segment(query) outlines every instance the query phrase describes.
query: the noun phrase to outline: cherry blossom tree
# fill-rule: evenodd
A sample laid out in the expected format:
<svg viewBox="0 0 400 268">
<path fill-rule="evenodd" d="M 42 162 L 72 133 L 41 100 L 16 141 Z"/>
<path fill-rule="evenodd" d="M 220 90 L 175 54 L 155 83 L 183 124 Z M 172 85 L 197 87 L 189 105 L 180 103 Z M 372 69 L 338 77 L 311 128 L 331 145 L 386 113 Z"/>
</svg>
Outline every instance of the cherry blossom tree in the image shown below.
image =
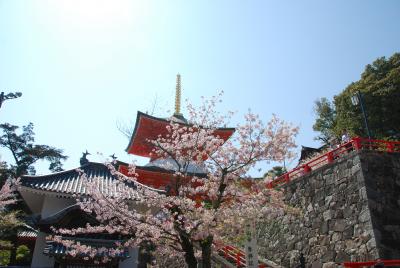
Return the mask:
<svg viewBox="0 0 400 268">
<path fill-rule="evenodd" d="M 165 168 L 174 170 L 169 190 L 164 192 L 154 191 L 136 182 L 135 166 L 131 165 L 131 177 L 127 177 L 113 170 L 113 173 L 121 179 L 121 184 L 134 182 L 136 186 L 136 198 L 131 198 L 130 188 L 120 187 L 119 194 L 106 194 L 100 191 L 97 186 L 89 181 L 88 186 L 89 197 L 79 201 L 83 210 L 96 215 L 99 225 L 69 230 L 57 230 L 61 234 L 102 233 L 118 233 L 127 237 L 122 244 L 113 249 L 111 253 L 119 252 L 123 247 L 137 246 L 144 242 L 149 242 L 155 245 L 158 256 L 164 256 L 163 260 L 174 261 L 174 267 L 196 267 L 199 260 L 205 268 L 211 267 L 211 258 L 213 251 L 232 237 L 241 235 L 247 222 L 251 220 L 274 218 L 281 213 L 284 208 L 279 192 L 266 188 L 266 181 L 261 180 L 255 181 L 250 178 L 249 172 L 259 162 L 280 161 L 292 157 L 292 150 L 295 146 L 294 139 L 298 129 L 274 116 L 265 125 L 258 116 L 249 111 L 244 118 L 244 124 L 237 126 L 234 135 L 227 141 L 215 134 L 218 127 L 227 125 L 233 114 L 221 115 L 216 112 L 216 106 L 220 101 L 221 94 L 208 100 L 203 99 L 202 105 L 198 107 L 188 104 L 187 109 L 189 113 L 189 125 L 180 124 L 172 119 L 167 127 L 168 134 L 149 141 L 154 145 L 153 158 L 167 159 Z M 55 237 L 56 241 L 66 244 L 75 252 L 85 252 L 92 257 L 96 255 L 95 249 L 82 245 L 77 245 Z M 194 165 L 206 171 L 204 175 L 193 174 L 191 169 Z"/>
<path fill-rule="evenodd" d="M 19 211 L 13 210 L 9 211 L 7 207 L 8 206 L 17 202 L 14 185 L 8 179 L 0 190 L 0 247 L 7 248 L 12 248 L 13 244 L 9 241 L 3 239 L 9 238 L 9 234 L 13 232 L 17 228 L 23 224 L 19 218 Z M 16 184 L 19 182 L 15 179 L 14 184 Z"/>
<path fill-rule="evenodd" d="M 8 181 L 6 181 L 2 188 L 0 190 L 0 211 L 3 211 L 7 205 L 13 204 L 16 203 L 14 188 L 13 188 L 11 183 L 8 179 Z"/>
</svg>

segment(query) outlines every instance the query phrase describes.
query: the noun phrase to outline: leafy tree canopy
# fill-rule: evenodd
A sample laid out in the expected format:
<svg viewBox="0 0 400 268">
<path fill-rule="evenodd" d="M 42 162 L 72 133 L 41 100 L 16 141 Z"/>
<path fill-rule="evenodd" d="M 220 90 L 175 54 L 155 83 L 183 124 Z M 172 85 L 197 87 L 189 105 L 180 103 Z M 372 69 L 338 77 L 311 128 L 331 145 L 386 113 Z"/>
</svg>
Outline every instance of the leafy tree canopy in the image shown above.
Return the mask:
<svg viewBox="0 0 400 268">
<path fill-rule="evenodd" d="M 269 177 L 273 179 L 279 177 L 287 172 L 286 168 L 282 166 L 275 166 L 263 175 L 265 176 L 263 177 Z"/>
<path fill-rule="evenodd" d="M 22 127 L 22 133 L 18 134 L 17 132 L 20 127 L 6 123 L 4 124 L 0 124 L 0 129 L 3 133 L 0 137 L 0 146 L 7 148 L 11 153 L 14 159 L 15 163 L 2 168 L 2 174 L 7 173 L 16 177 L 27 174 L 34 175 L 36 171 L 33 165 L 35 163 L 39 160 L 46 160 L 50 162 L 49 169 L 54 172 L 61 171 L 62 169 L 62 165 L 61 160 L 67 159 L 67 156 L 62 154 L 62 150 L 46 145 L 34 144 L 34 139 L 33 124 L 31 123 Z"/>
<path fill-rule="evenodd" d="M 384 57 L 379 58 L 372 63 L 367 65 L 359 80 L 350 84 L 338 95 L 334 97 L 333 103 L 324 97 L 315 102 L 316 121 L 313 127 L 314 130 L 321 133 L 316 139 L 326 142 L 335 137 L 340 137 L 342 131 L 346 128 L 352 136 L 362 136 L 366 138 L 367 134 L 363 119 L 363 115 L 359 106 L 354 106 L 351 101 L 351 96 L 355 95 L 357 91 L 361 92 L 365 106 L 368 122 L 373 138 L 382 139 L 399 139 L 400 137 L 400 105 L 400 53 L 396 53 L 388 59 Z"/>
</svg>

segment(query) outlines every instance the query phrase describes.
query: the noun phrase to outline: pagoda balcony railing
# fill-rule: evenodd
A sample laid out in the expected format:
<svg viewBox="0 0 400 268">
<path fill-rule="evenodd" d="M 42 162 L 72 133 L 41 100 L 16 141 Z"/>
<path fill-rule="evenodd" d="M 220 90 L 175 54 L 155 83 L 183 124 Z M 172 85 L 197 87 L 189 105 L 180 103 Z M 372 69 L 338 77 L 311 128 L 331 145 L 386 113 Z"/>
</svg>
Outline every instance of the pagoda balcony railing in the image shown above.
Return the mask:
<svg viewBox="0 0 400 268">
<path fill-rule="evenodd" d="M 313 159 L 306 163 L 299 166 L 284 174 L 267 184 L 267 188 L 273 188 L 287 183 L 293 180 L 303 176 L 309 173 L 314 170 L 331 163 L 341 158 L 345 157 L 348 153 L 352 151 L 369 150 L 387 152 L 391 153 L 396 152 L 400 152 L 400 141 L 391 141 L 379 140 L 357 137 L 355 137 L 348 142 L 340 145 L 339 147 L 332 150 Z"/>
</svg>

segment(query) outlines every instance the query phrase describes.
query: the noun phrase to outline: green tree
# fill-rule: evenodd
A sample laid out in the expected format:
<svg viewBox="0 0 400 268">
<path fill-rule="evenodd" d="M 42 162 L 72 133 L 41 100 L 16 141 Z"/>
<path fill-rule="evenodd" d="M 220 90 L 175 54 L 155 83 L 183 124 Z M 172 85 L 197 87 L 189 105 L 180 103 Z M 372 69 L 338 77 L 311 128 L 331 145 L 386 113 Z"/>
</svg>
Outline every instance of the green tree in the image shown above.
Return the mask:
<svg viewBox="0 0 400 268">
<path fill-rule="evenodd" d="M 16 259 L 18 263 L 23 264 L 29 264 L 30 260 L 30 255 L 31 253 L 29 247 L 25 245 L 21 245 L 17 247 L 16 254 Z"/>
<path fill-rule="evenodd" d="M 287 172 L 286 168 L 281 166 L 274 166 L 274 167 L 265 173 L 264 176 L 265 177 L 269 176 L 270 177 L 274 179 L 282 175 Z"/>
<path fill-rule="evenodd" d="M 34 144 L 34 139 L 33 124 L 31 123 L 22 127 L 22 133 L 18 134 L 17 132 L 20 127 L 6 123 L 4 124 L 0 124 L 0 129 L 3 134 L 0 138 L 0 146 L 8 149 L 11 153 L 14 159 L 14 164 L 7 165 L 6 167 L 1 169 L 2 173 L 9 173 L 6 175 L 11 175 L 15 177 L 18 177 L 22 175 L 29 174 L 34 175 L 36 171 L 33 165 L 39 160 L 46 160 L 50 162 L 49 169 L 54 172 L 61 171 L 62 169 L 62 165 L 61 161 L 68 158 L 62 154 L 62 150 L 46 145 L 42 145 Z"/>
<path fill-rule="evenodd" d="M 315 101 L 314 111 L 318 117 L 317 118 L 313 126 L 313 130 L 321 133 L 316 138 L 324 143 L 328 143 L 332 138 L 336 136 L 335 132 L 336 124 L 336 111 L 334 105 L 326 98 L 322 98 Z"/>
<path fill-rule="evenodd" d="M 0 139 L 0 146 L 8 149 L 13 157 L 14 163 L 9 164 L 0 160 L 0 188 L 9 178 L 17 178 L 22 175 L 29 174 L 34 175 L 36 171 L 34 165 L 39 160 L 45 160 L 49 162 L 49 169 L 54 172 L 61 171 L 62 167 L 61 161 L 68 157 L 62 154 L 62 150 L 46 145 L 35 144 L 33 125 L 32 123 L 22 127 L 22 131 L 18 132 L 20 127 L 6 123 L 0 125 L 1 134 Z M 23 203 L 19 202 L 16 204 L 0 210 L 0 245 L 9 245 L 10 254 L 9 258 L 11 264 L 15 264 L 16 260 L 15 242 L 18 228 L 23 225 L 24 215 L 19 210 L 26 211 L 29 209 Z"/>
<path fill-rule="evenodd" d="M 358 91 L 362 93 L 369 125 L 373 137 L 379 139 L 399 139 L 400 137 L 400 105 L 400 53 L 396 53 L 388 59 L 384 57 L 379 58 L 372 63 L 367 65 L 359 80 L 350 84 L 338 95 L 334 97 L 333 105 L 327 100 L 323 98 L 316 102 L 315 109 L 317 117 L 313 128 L 321 134 L 316 138 L 327 143 L 327 138 L 336 136 L 337 138 L 345 128 L 351 135 L 367 137 L 367 134 L 361 111 L 359 106 L 354 106 L 351 102 L 351 97 Z"/>
</svg>

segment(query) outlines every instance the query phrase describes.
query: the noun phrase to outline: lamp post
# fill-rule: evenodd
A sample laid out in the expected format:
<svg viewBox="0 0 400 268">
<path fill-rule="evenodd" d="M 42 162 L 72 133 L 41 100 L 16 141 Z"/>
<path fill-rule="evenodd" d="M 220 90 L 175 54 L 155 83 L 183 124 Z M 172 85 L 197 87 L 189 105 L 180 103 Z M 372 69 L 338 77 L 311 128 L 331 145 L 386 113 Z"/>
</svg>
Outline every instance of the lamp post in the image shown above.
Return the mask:
<svg viewBox="0 0 400 268">
<path fill-rule="evenodd" d="M 3 92 L 1 92 L 0 95 L 0 109 L 4 101 L 10 99 L 14 99 L 22 96 L 22 93 L 20 92 L 10 93 L 6 94 Z"/>
<path fill-rule="evenodd" d="M 351 101 L 354 106 L 360 105 L 364 120 L 365 127 L 367 131 L 368 137 L 370 139 L 371 139 L 371 135 L 369 127 L 364 103 L 363 97 L 360 91 L 358 91 L 352 96 L 351 97 Z"/>
</svg>

